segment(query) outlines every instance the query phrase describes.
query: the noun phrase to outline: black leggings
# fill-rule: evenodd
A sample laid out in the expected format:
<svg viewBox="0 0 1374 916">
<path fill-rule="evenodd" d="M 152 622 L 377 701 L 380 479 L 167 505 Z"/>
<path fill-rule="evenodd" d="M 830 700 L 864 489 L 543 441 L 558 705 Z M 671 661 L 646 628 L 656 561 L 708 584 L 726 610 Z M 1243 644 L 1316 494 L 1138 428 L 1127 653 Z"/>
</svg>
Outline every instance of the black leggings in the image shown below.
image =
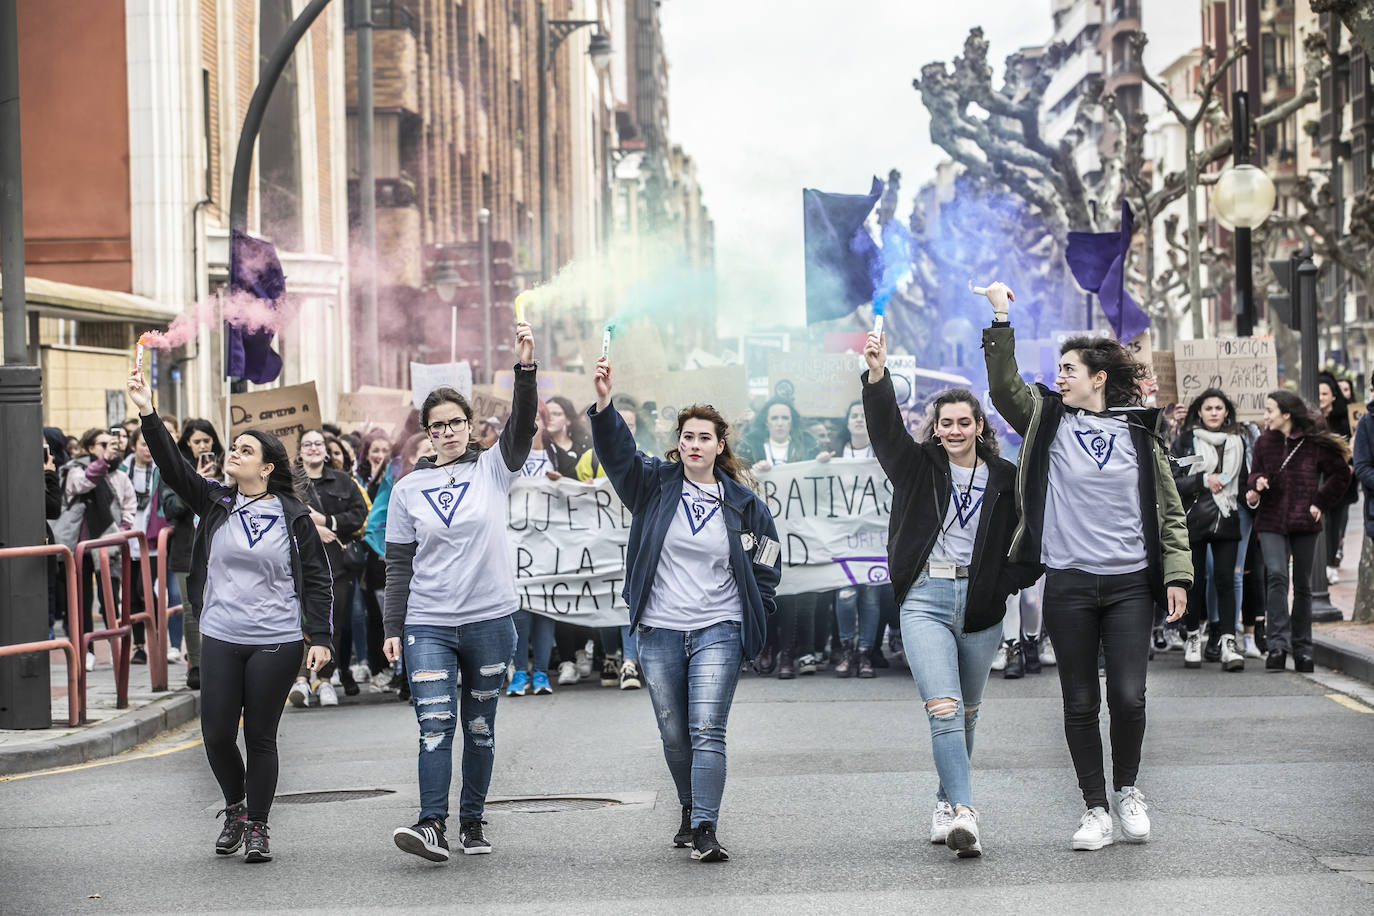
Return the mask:
<svg viewBox="0 0 1374 916">
<path fill-rule="evenodd" d="M 1050 570 L 1046 572 L 1043 602 L 1043 626 L 1054 644 L 1062 690 L 1066 738 L 1086 806 L 1108 808 L 1099 720 L 1101 693 L 1098 674 L 1098 646 L 1104 651 L 1112 752 L 1114 789 L 1135 785 L 1145 728 L 1145 684 L 1154 604 L 1146 571 L 1120 575 L 1102 576 L 1071 570 Z"/>
<path fill-rule="evenodd" d="M 1239 540 L 1191 541 L 1194 577 L 1184 617 L 1184 626 L 1187 631 L 1198 631 L 1207 612 L 1206 598 L 1208 585 L 1206 574 L 1206 563 L 1207 551 L 1210 545 L 1213 561 L 1213 580 L 1217 596 L 1218 620 L 1215 633 L 1208 637 L 1215 643 L 1222 636 L 1234 633 L 1236 614 L 1236 602 L 1234 572 L 1239 546 Z"/>
<path fill-rule="evenodd" d="M 278 775 L 277 726 L 304 652 L 304 639 L 272 645 L 241 645 L 202 635 L 201 660 L 201 728 L 208 761 L 229 806 L 246 798 L 248 818 L 266 823 L 274 796 Z M 242 716 L 247 759 L 247 766 L 237 746 L 239 716 Z"/>
</svg>

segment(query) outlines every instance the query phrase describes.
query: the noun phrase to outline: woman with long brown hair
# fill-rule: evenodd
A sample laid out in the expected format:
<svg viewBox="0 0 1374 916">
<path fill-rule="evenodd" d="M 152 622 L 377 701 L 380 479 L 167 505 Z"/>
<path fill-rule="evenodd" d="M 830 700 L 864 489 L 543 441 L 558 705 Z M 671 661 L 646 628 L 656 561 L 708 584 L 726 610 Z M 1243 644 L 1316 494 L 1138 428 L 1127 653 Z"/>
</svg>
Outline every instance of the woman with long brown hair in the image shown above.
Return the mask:
<svg viewBox="0 0 1374 916">
<path fill-rule="evenodd" d="M 1266 670 L 1284 671 L 1290 650 L 1296 671 L 1313 672 L 1311 621 L 1311 579 L 1317 535 L 1321 528 L 1323 515 L 1343 499 L 1352 472 L 1347 462 L 1350 446 L 1337 435 L 1320 429 L 1302 399 L 1288 390 L 1276 390 L 1266 398 L 1263 424 L 1266 430 L 1255 443 L 1246 503 L 1257 511 L 1255 521 L 1267 574 L 1267 592 L 1265 630 L 1268 654 Z M 1290 618 L 1288 600 L 1290 559 L 1292 566 L 1293 605 Z"/>
<path fill-rule="evenodd" d="M 725 729 L 742 661 L 755 658 L 762 651 L 768 614 L 775 610 L 780 567 L 776 528 L 766 506 L 748 485 L 748 477 L 730 447 L 728 423 L 712 406 L 694 405 L 678 412 L 676 446 L 661 460 L 639 452 L 629 428 L 611 404 L 611 366 L 604 356 L 595 368 L 596 405 L 589 409 L 594 447 L 608 478 L 633 517 L 626 557 L 624 596 L 639 640 L 639 656 L 683 814 L 673 844 L 680 848 L 691 845 L 693 859 L 713 863 L 730 857 L 715 835 L 726 774 Z"/>
</svg>

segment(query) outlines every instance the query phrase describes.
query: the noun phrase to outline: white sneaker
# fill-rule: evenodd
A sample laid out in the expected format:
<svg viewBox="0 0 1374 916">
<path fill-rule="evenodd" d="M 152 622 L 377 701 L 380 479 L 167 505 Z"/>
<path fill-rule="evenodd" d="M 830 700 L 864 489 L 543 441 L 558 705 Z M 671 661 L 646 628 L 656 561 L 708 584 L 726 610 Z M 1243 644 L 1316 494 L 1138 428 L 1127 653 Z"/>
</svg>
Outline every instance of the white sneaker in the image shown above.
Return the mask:
<svg viewBox="0 0 1374 916">
<path fill-rule="evenodd" d="M 1166 644 L 1166 650 L 1171 651 L 1183 650 L 1184 646 L 1184 642 L 1182 637 L 1176 627 L 1166 627 L 1164 633 Z"/>
<path fill-rule="evenodd" d="M 169 665 L 178 663 L 182 660 L 182 655 L 180 651 L 176 649 L 169 649 L 167 653 L 167 662 Z"/>
<path fill-rule="evenodd" d="M 93 670 L 96 666 L 96 658 L 94 652 L 89 650 L 86 654 L 86 670 L 88 671 Z"/>
<path fill-rule="evenodd" d="M 565 661 L 560 663 L 557 683 L 561 686 L 577 684 L 580 678 L 576 663 L 569 661 Z"/>
<path fill-rule="evenodd" d="M 337 666 L 330 678 L 329 683 L 336 687 L 342 686 L 341 675 Z"/>
<path fill-rule="evenodd" d="M 991 670 L 996 671 L 1003 671 L 1006 666 L 1008 658 L 1007 643 L 1003 640 L 999 645 L 992 661 Z"/>
<path fill-rule="evenodd" d="M 1200 644 L 1200 635 L 1198 630 L 1189 631 L 1183 645 L 1185 668 L 1200 668 L 1202 660 Z"/>
<path fill-rule="evenodd" d="M 1230 633 L 1221 637 L 1220 652 L 1220 659 L 1222 670 L 1227 671 L 1239 671 L 1244 669 L 1244 656 L 1237 649 L 1235 636 Z"/>
<path fill-rule="evenodd" d="M 1338 583 L 1340 575 L 1340 570 L 1339 566 L 1326 566 L 1326 577 L 1329 585 L 1334 585 Z"/>
<path fill-rule="evenodd" d="M 937 803 L 933 814 L 930 840 L 932 844 L 946 844 L 954 819 L 954 811 L 948 802 L 942 801 Z"/>
<path fill-rule="evenodd" d="M 371 677 L 370 669 L 364 661 L 351 666 L 350 671 L 354 679 L 357 684 L 364 684 L 369 682 Z"/>
<path fill-rule="evenodd" d="M 339 704 L 338 696 L 331 682 L 327 681 L 322 681 L 317 688 L 316 693 L 319 703 L 321 707 L 336 706 Z"/>
<path fill-rule="evenodd" d="M 1150 831 L 1150 823 L 1147 813 L 1147 806 L 1141 792 L 1135 786 L 1129 786 L 1115 792 L 1117 814 L 1121 822 L 1123 837 L 1127 842 L 1143 843 L 1149 839 Z"/>
<path fill-rule="evenodd" d="M 977 814 L 971 809 L 966 808 L 955 815 L 947 837 L 946 844 L 950 849 L 954 850 L 959 858 L 968 858 L 981 856 L 981 847 L 977 822 Z"/>
<path fill-rule="evenodd" d="M 575 666 L 580 679 L 586 679 L 591 677 L 593 660 L 591 656 L 583 649 L 579 649 L 575 651 Z"/>
<path fill-rule="evenodd" d="M 1042 666 L 1053 666 L 1057 665 L 1057 658 L 1054 652 L 1052 643 L 1047 635 L 1042 634 L 1039 653 Z"/>
<path fill-rule="evenodd" d="M 1071 848 L 1077 851 L 1091 851 L 1098 850 L 1113 843 L 1113 824 L 1110 814 L 1102 807 L 1091 808 L 1082 816 L 1079 828 L 1072 837 Z"/>
<path fill-rule="evenodd" d="M 1244 635 L 1244 657 L 1258 659 L 1262 656 L 1253 633 L 1248 633 Z"/>
<path fill-rule="evenodd" d="M 292 706 L 299 708 L 309 707 L 310 704 L 311 692 L 308 682 L 299 680 L 293 684 L 288 695 L 288 699 Z"/>
</svg>

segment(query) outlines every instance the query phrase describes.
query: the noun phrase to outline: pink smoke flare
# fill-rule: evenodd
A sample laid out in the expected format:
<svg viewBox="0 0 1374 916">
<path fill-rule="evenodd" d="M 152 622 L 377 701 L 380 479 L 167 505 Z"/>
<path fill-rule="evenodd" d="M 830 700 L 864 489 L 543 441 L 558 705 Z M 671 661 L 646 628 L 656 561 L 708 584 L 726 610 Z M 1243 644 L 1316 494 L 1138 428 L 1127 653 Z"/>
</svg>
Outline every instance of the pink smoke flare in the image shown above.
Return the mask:
<svg viewBox="0 0 1374 916">
<path fill-rule="evenodd" d="M 230 294 L 223 294 L 222 299 L 210 299 L 201 301 L 171 322 L 166 332 L 149 331 L 140 336 L 140 342 L 149 347 L 168 349 L 184 345 L 191 340 L 201 327 L 215 327 L 219 321 L 222 300 L 224 320 L 248 333 L 266 330 L 277 333 L 293 323 L 299 313 L 299 305 L 294 296 L 286 296 L 274 303 L 264 301 L 245 291 L 240 291 Z"/>
</svg>

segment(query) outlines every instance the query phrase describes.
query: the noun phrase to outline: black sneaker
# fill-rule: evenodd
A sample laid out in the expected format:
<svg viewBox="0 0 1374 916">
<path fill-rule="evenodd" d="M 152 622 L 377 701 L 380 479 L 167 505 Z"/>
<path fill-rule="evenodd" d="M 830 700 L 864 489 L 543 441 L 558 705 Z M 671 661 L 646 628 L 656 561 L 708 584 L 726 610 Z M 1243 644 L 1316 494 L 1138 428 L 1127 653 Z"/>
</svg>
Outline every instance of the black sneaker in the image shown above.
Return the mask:
<svg viewBox="0 0 1374 916">
<path fill-rule="evenodd" d="M 188 671 L 186 680 L 186 684 L 189 689 L 196 690 L 200 689 L 200 670 L 198 666 L 191 666 Z"/>
<path fill-rule="evenodd" d="M 1042 672 L 1042 664 L 1039 653 L 1040 636 L 1024 637 L 1021 641 L 1021 651 L 1025 674 L 1037 674 Z"/>
<path fill-rule="evenodd" d="M 1221 635 L 1219 631 L 1211 627 L 1203 651 L 1203 660 L 1210 663 L 1215 663 L 1220 662 L 1221 656 L 1221 650 L 1220 645 Z"/>
<path fill-rule="evenodd" d="M 244 837 L 248 827 L 248 822 L 245 803 L 241 801 L 234 805 L 227 806 L 219 811 L 216 815 L 217 820 L 221 815 L 226 816 L 226 821 L 215 845 L 215 852 L 220 855 L 228 855 L 238 851 L 244 841 Z"/>
<path fill-rule="evenodd" d="M 1265 666 L 1267 671 L 1284 671 L 1286 667 L 1287 657 L 1287 652 L 1279 649 L 1273 649 L 1268 653 Z"/>
<path fill-rule="evenodd" d="M 146 665 L 148 662 L 148 656 L 143 646 L 137 646 L 133 651 L 131 658 L 131 664 L 140 665 Z"/>
<path fill-rule="evenodd" d="M 250 820 L 244 842 L 244 861 L 248 863 L 255 863 L 268 862 L 272 860 L 268 838 L 268 823 Z"/>
<path fill-rule="evenodd" d="M 679 828 L 673 839 L 674 848 L 687 848 L 693 844 L 693 831 L 691 823 L 692 806 L 683 806 L 681 810 L 681 820 Z"/>
<path fill-rule="evenodd" d="M 620 666 L 617 660 L 614 656 L 608 655 L 603 659 L 601 668 L 600 685 L 603 687 L 620 687 Z"/>
<path fill-rule="evenodd" d="M 460 824 L 459 844 L 465 855 L 492 853 L 492 844 L 485 838 L 482 828 L 484 821 L 480 820 L 462 820 Z"/>
<path fill-rule="evenodd" d="M 355 679 L 352 673 L 348 668 L 339 667 L 340 682 L 347 696 L 357 696 L 360 692 L 360 688 Z"/>
<path fill-rule="evenodd" d="M 1007 640 L 1007 661 L 1003 673 L 1004 679 L 1017 679 L 1023 677 L 1025 673 L 1024 657 L 1021 643 L 1019 641 Z"/>
<path fill-rule="evenodd" d="M 714 823 L 704 821 L 693 830 L 693 845 L 692 858 L 704 862 L 728 861 L 729 855 L 727 851 L 719 842 L 716 836 Z"/>
<path fill-rule="evenodd" d="M 404 851 L 435 862 L 447 862 L 450 857 L 450 851 L 443 828 L 433 818 L 420 821 L 411 827 L 400 827 L 393 831 L 393 840 L 398 848 Z"/>
</svg>

